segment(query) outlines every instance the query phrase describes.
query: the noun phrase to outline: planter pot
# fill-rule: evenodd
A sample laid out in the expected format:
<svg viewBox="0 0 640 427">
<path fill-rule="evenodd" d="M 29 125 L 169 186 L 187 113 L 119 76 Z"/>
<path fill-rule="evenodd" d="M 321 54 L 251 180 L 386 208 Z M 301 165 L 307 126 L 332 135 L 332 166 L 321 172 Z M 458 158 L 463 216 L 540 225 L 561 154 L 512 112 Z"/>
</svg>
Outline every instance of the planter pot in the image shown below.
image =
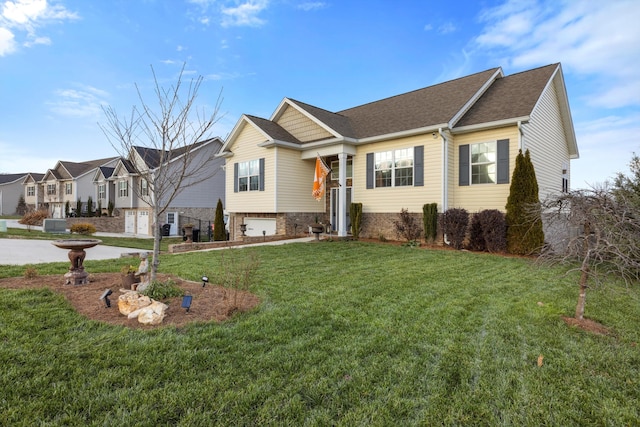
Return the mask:
<svg viewBox="0 0 640 427">
<path fill-rule="evenodd" d="M 122 285 L 124 289 L 132 289 L 132 285 L 137 283 L 139 282 L 137 278 L 135 277 L 135 273 L 128 273 L 130 274 L 123 275 L 122 278 Z"/>
<path fill-rule="evenodd" d="M 319 240 L 319 235 L 325 231 L 325 228 L 323 224 L 312 224 L 311 227 L 311 232 L 315 234 L 316 240 Z"/>
</svg>

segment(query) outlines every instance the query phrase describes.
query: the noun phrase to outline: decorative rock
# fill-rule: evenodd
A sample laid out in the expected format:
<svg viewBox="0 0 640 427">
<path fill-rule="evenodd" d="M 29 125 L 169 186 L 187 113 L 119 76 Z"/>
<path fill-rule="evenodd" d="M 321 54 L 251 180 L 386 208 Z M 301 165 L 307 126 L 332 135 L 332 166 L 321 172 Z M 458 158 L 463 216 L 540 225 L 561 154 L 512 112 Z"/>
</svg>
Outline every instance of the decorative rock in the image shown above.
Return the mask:
<svg viewBox="0 0 640 427">
<path fill-rule="evenodd" d="M 127 316 L 131 313 L 143 307 L 149 306 L 152 302 L 150 298 L 146 296 L 142 295 L 135 291 L 129 291 L 119 296 L 118 301 L 118 306 L 120 313 Z"/>
<path fill-rule="evenodd" d="M 143 324 L 148 325 L 155 325 L 160 324 L 166 315 L 165 312 L 168 307 L 166 304 L 154 300 L 151 305 L 144 307 L 139 310 L 138 321 Z"/>
</svg>

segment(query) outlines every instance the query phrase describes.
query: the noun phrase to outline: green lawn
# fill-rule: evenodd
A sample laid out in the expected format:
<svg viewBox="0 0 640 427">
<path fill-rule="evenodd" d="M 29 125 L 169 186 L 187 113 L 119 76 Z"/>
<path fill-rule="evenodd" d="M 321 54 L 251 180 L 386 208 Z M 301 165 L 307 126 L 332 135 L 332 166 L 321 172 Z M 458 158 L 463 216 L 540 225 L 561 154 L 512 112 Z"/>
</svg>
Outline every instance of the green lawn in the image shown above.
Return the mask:
<svg viewBox="0 0 640 427">
<path fill-rule="evenodd" d="M 640 291 L 612 283 L 588 293 L 587 316 L 612 328 L 612 336 L 593 335 L 565 325 L 560 316 L 573 314 L 577 295 L 576 276 L 563 276 L 562 271 L 537 267 L 528 260 L 462 252 L 429 250 L 354 242 L 324 242 L 244 249 L 258 252 L 261 262 L 252 290 L 263 299 L 256 311 L 240 315 L 225 324 L 196 324 L 180 329 L 166 327 L 147 332 L 110 326 L 83 319 L 61 297 L 48 290 L 0 292 L 0 425 L 253 425 L 385 425 L 580 425 L 639 425 L 640 419 L 640 315 Z M 196 280 L 218 268 L 221 251 L 162 256 L 161 270 Z M 108 262 L 86 263 L 91 272 L 108 269 Z M 65 271 L 64 263 L 40 267 L 48 272 Z M 544 355 L 544 365 L 537 367 L 538 356 Z"/>
</svg>

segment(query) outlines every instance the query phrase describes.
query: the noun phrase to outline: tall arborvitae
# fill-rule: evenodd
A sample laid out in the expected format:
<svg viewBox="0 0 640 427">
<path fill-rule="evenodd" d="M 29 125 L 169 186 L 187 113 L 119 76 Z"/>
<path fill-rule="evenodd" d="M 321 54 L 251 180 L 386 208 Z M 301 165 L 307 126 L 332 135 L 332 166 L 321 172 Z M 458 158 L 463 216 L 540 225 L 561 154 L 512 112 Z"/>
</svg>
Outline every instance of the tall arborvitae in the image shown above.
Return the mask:
<svg viewBox="0 0 640 427">
<path fill-rule="evenodd" d="M 511 182 L 510 191 L 506 206 L 507 238 L 507 248 L 510 253 L 524 255 L 535 253 L 540 250 L 544 242 L 544 235 L 541 221 L 532 213 L 539 201 L 538 186 L 534 168 L 528 149 L 524 156 L 520 149 L 516 162 Z"/>
<path fill-rule="evenodd" d="M 224 221 L 223 210 L 223 206 L 220 198 L 217 203 L 214 220 L 214 228 L 213 237 L 214 241 L 222 241 L 226 240 L 226 231 Z"/>
</svg>

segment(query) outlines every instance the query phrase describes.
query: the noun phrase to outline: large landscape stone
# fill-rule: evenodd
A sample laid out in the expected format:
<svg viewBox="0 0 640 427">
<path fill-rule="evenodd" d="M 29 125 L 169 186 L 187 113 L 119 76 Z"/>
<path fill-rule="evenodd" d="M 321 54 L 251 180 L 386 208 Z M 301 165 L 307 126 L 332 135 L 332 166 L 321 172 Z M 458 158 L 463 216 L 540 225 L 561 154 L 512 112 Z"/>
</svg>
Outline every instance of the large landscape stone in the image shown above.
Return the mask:
<svg viewBox="0 0 640 427">
<path fill-rule="evenodd" d="M 141 308 L 151 305 L 152 301 L 149 297 L 142 295 L 135 291 L 125 291 L 118 299 L 118 308 L 121 314 L 127 316 L 131 313 Z"/>
</svg>

